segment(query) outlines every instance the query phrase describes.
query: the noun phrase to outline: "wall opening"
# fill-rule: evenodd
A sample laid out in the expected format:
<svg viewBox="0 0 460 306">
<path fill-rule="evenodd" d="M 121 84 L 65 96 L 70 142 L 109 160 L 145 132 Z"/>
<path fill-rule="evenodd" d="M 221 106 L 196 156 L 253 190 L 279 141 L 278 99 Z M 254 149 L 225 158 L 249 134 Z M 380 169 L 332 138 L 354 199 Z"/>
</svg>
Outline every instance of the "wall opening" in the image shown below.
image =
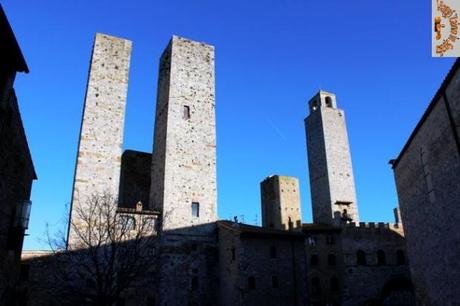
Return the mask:
<svg viewBox="0 0 460 306">
<path fill-rule="evenodd" d="M 192 202 L 192 207 L 191 205 L 192 211 L 192 216 L 195 217 L 199 217 L 199 203 L 197 202 Z"/>
<path fill-rule="evenodd" d="M 380 265 L 386 265 L 386 256 L 384 251 L 382 250 L 378 250 L 377 253 L 377 264 Z"/>
<path fill-rule="evenodd" d="M 184 105 L 183 108 L 183 119 L 187 120 L 190 119 L 190 106 Z"/>
<path fill-rule="evenodd" d="M 358 250 L 356 254 L 357 262 L 358 265 L 366 265 L 366 256 L 364 251 L 362 250 Z"/>
</svg>

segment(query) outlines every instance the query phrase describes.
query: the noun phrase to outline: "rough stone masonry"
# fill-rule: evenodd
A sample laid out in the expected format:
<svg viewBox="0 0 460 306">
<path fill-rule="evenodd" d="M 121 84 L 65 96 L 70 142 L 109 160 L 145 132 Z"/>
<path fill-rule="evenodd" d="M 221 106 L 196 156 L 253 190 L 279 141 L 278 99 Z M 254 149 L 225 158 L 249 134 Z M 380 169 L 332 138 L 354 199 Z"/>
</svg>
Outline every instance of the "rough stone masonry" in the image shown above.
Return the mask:
<svg viewBox="0 0 460 306">
<path fill-rule="evenodd" d="M 78 223 L 78 218 L 74 212 L 78 205 L 84 205 L 88 198 L 95 194 L 110 193 L 116 200 L 118 196 L 125 111 L 128 82 L 131 47 L 130 41 L 101 34 L 96 34 L 92 55 L 84 107 L 80 136 L 72 197 L 70 217 L 71 222 Z M 72 228 L 69 227 L 68 245 L 72 244 Z"/>
<path fill-rule="evenodd" d="M 152 181 L 150 197 L 151 206 L 163 212 L 163 229 L 167 230 L 209 223 L 217 221 L 216 194 L 216 153 L 215 108 L 214 53 L 214 46 L 178 37 L 174 35 L 160 59 L 160 65 L 154 139 L 154 148 L 152 162 Z"/>
<path fill-rule="evenodd" d="M 308 164 L 310 175 L 310 181 L 314 223 L 339 224 L 344 221 L 359 222 L 359 218 L 352 165 L 344 112 L 343 110 L 337 108 L 335 94 L 321 91 L 309 101 L 310 115 L 305 119 L 308 153 Z"/>
</svg>

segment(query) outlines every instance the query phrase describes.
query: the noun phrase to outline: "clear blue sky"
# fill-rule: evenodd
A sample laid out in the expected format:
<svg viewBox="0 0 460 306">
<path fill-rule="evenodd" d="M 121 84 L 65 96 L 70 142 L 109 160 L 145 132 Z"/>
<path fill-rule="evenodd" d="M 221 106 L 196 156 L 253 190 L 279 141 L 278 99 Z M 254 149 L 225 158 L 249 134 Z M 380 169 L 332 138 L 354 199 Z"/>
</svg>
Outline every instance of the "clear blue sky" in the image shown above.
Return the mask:
<svg viewBox="0 0 460 306">
<path fill-rule="evenodd" d="M 306 160 L 306 146 L 303 120 L 307 114 L 307 100 L 321 88 L 336 93 L 339 107 L 345 110 L 351 147 L 361 219 L 365 221 L 393 221 L 392 210 L 397 204 L 393 174 L 387 160 L 396 157 L 452 64 L 453 59 L 431 59 L 431 1 L 409 0 L 352 1 L 274 0 L 236 0 L 102 1 L 47 1 L 3 0 L 3 5 L 25 56 L 31 72 L 17 76 L 16 88 L 28 140 L 39 180 L 34 183 L 32 196 L 33 204 L 29 234 L 25 243 L 25 249 L 47 248 L 38 238 L 43 237 L 47 221 L 56 228 L 68 216 L 64 206 L 70 201 L 78 137 L 91 50 L 95 33 L 101 32 L 133 40 L 133 45 L 126 119 L 124 148 L 152 152 L 152 147 L 157 76 L 159 56 L 173 34 L 213 44 L 216 48 L 216 79 L 218 208 L 220 219 L 242 214 L 246 223 L 260 222 L 260 203 L 259 182 L 268 175 L 275 174 L 297 176 L 300 180 L 304 222 L 311 222 L 311 207 Z"/>
</svg>

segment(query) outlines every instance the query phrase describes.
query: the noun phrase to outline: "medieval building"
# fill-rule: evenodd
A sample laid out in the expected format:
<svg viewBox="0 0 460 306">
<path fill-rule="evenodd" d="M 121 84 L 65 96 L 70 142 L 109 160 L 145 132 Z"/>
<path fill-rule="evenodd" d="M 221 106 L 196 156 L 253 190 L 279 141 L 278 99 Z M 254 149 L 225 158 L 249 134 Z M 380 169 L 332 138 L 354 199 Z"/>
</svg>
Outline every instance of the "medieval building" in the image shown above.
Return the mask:
<svg viewBox="0 0 460 306">
<path fill-rule="evenodd" d="M 0 120 L 0 305 L 9 305 L 20 296 L 17 290 L 17 284 L 20 277 L 20 263 L 23 240 L 28 224 L 31 205 L 30 197 L 33 180 L 37 179 L 21 117 L 17 98 L 14 87 L 15 76 L 19 72 L 28 73 L 29 70 L 19 46 L 1 5 L 0 6 Z M 22 271 L 24 275 L 28 271 Z"/>
<path fill-rule="evenodd" d="M 457 258 L 460 253 L 459 236 L 455 230 L 460 221 L 460 63 L 458 59 L 447 76 L 397 158 L 391 161 L 394 172 L 401 212 L 404 222 L 407 241 L 408 256 L 418 304 L 423 305 L 454 305 L 460 301 L 460 290 L 456 287 L 460 280 L 460 263 Z"/>
<path fill-rule="evenodd" d="M 335 95 L 322 90 L 308 102 L 309 116 L 305 119 L 314 223 L 302 223 L 300 196 L 301 188 L 296 177 L 276 175 L 266 178 L 261 184 L 263 227 L 244 224 L 237 221 L 217 221 L 214 49 L 211 45 L 173 36 L 160 58 L 153 154 L 128 150 L 122 153 L 124 115 L 128 82 L 131 41 L 97 33 L 92 55 L 77 156 L 72 203 L 69 219 L 74 226 L 84 226 L 78 211 L 85 208 L 88 199 L 97 194 L 112 194 L 117 200 L 114 204 L 120 218 L 129 219 L 133 229 L 143 215 L 152 220 L 149 235 L 156 239 L 150 252 L 148 273 L 143 275 L 143 285 L 125 289 L 116 302 L 122 305 L 414 305 L 406 253 L 403 225 L 399 219 L 393 224 L 359 222 L 359 216 L 344 111 L 339 109 Z M 46 288 L 45 266 L 51 267 L 55 255 L 30 252 L 24 255 L 24 261 L 32 267 L 29 283 L 29 305 L 72 305 L 61 293 Z M 82 252 L 80 238 L 70 227 L 67 243 L 67 252 Z"/>
</svg>

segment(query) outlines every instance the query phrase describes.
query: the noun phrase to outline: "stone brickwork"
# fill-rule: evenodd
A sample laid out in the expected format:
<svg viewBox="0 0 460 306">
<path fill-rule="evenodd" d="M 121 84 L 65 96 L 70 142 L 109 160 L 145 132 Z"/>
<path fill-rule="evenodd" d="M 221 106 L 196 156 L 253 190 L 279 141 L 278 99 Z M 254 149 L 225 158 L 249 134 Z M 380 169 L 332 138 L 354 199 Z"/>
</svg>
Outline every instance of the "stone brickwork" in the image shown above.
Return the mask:
<svg viewBox="0 0 460 306">
<path fill-rule="evenodd" d="M 345 221 L 359 222 L 359 218 L 352 165 L 345 120 L 344 111 L 337 108 L 335 94 L 321 91 L 309 101 L 310 114 L 305 120 L 305 124 L 307 137 L 308 159 L 312 203 L 313 207 L 313 219 L 315 223 L 336 224 Z"/>
<path fill-rule="evenodd" d="M 79 223 L 74 214 L 76 205 L 84 205 L 88 198 L 92 195 L 107 193 L 111 194 L 114 198 L 118 198 L 125 109 L 127 93 L 131 47 L 130 41 L 102 34 L 97 34 L 95 39 L 90 67 L 81 128 L 75 174 L 70 215 L 71 222 Z M 69 244 L 72 240 L 72 231 L 69 231 Z"/>
<path fill-rule="evenodd" d="M 118 200 L 119 207 L 132 208 L 136 208 L 136 203 L 141 202 L 144 208 L 147 209 L 149 204 L 149 197 L 151 178 L 151 170 L 152 154 L 130 150 L 126 150 L 122 156 L 120 181 L 119 202 Z"/>
<path fill-rule="evenodd" d="M 262 223 L 264 227 L 286 230 L 291 229 L 301 229 L 301 216 L 300 193 L 298 179 L 295 177 L 281 176 L 275 175 L 267 178 L 261 182 L 262 217 Z"/>
<path fill-rule="evenodd" d="M 393 166 L 402 218 L 405 229 L 410 267 L 419 305 L 456 305 L 460 299 L 460 291 L 458 287 L 460 280 L 460 235 L 457 229 L 460 222 L 460 79 L 460 63 L 458 59 L 437 93 L 397 159 L 393 162 Z"/>
<path fill-rule="evenodd" d="M 154 151 L 152 161 L 152 185 L 150 197 L 152 207 L 163 211 L 163 228 L 167 230 L 212 222 L 217 219 L 216 195 L 216 145 L 215 122 L 214 69 L 214 47 L 209 45 L 173 36 L 160 61 L 154 140 Z M 192 213 L 192 204 L 195 209 Z"/>
<path fill-rule="evenodd" d="M 304 236 L 300 233 L 277 230 L 224 221 L 218 221 L 219 237 L 219 260 L 220 290 L 219 305 L 225 306 L 240 305 L 290 305 L 306 305 L 306 273 L 304 247 Z"/>
<path fill-rule="evenodd" d="M 343 228 L 340 241 L 343 257 L 343 291 L 342 305 L 364 305 L 373 301 L 377 301 L 384 305 L 415 305 L 415 298 L 413 292 L 406 251 L 405 241 L 403 231 L 400 225 L 380 223 L 360 223 L 359 226 L 349 225 Z M 361 252 L 364 262 L 359 261 L 359 252 Z"/>
<path fill-rule="evenodd" d="M 163 231 L 160 236 L 160 247 L 158 253 L 158 260 L 157 264 L 159 268 L 156 278 L 156 285 L 154 288 L 157 295 L 158 305 L 178 306 L 185 305 L 217 305 L 218 293 L 218 244 L 216 227 L 215 222 L 211 224 L 202 224 L 191 227 Z"/>
<path fill-rule="evenodd" d="M 415 305 L 408 264 L 406 258 L 406 251 L 402 228 L 398 225 L 381 223 L 361 223 L 357 225 L 350 223 L 345 227 L 341 227 L 313 224 L 304 224 L 303 230 L 306 235 L 306 252 L 308 267 L 308 291 L 311 305 Z M 362 262 L 357 258 L 362 256 Z"/>
</svg>

